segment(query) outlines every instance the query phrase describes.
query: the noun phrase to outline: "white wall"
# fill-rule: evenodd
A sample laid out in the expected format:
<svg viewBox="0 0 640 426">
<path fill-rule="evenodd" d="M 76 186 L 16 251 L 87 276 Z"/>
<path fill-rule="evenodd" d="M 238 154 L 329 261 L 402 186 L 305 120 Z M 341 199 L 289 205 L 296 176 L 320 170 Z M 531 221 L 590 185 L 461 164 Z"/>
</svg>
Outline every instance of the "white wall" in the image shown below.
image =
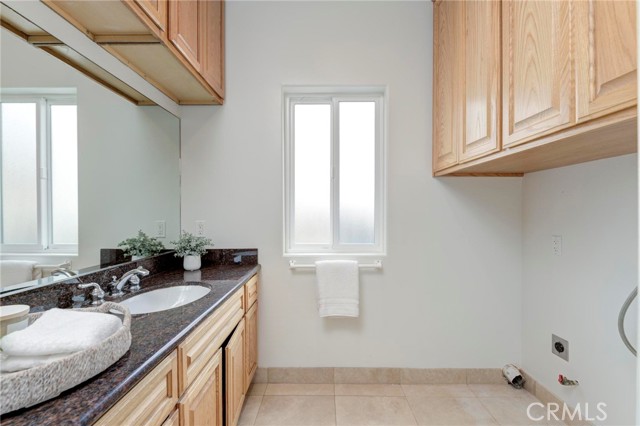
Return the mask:
<svg viewBox="0 0 640 426">
<path fill-rule="evenodd" d="M 63 256 L 73 260 L 73 268 L 82 268 L 99 264 L 99 248 L 116 247 L 119 241 L 136 234 L 139 228 L 150 234 L 155 232 L 154 221 L 165 220 L 167 224 L 167 238 L 163 239 L 165 245 L 179 234 L 180 195 L 179 168 L 179 119 L 158 107 L 138 107 L 100 85 L 62 62 L 22 41 L 2 28 L 1 37 L 0 86 L 7 88 L 30 88 L 77 87 L 78 120 L 79 232 L 79 257 Z M 28 258 L 56 264 L 60 260 L 37 256 Z"/>
<path fill-rule="evenodd" d="M 617 318 L 620 307 L 638 281 L 637 156 L 630 155 L 622 157 L 525 175 L 523 185 L 524 211 L 523 236 L 523 367 L 548 389 L 570 404 L 589 402 L 595 415 L 595 403 L 606 402 L 609 419 L 602 424 L 619 425 L 634 425 L 636 360 L 624 346 L 617 333 Z M 569 363 L 551 354 L 551 333 L 569 340 Z M 629 310 L 627 325 L 630 337 L 636 335 L 637 302 Z M 580 381 L 580 387 L 569 388 L 559 385 L 556 380 L 559 373 Z M 554 256 L 551 249 L 551 235 L 562 235 L 562 256 Z"/>
<path fill-rule="evenodd" d="M 260 300 L 259 359 L 260 367 L 331 366 L 414 367 L 498 367 L 521 359 L 521 178 L 435 179 L 431 177 L 431 133 L 432 5 L 428 2 L 228 2 L 226 8 L 226 100 L 223 107 L 187 107 L 182 112 L 182 218 L 185 229 L 194 229 L 194 220 L 206 220 L 207 231 L 218 247 L 257 247 L 263 268 Z M 361 272 L 361 318 L 354 320 L 320 319 L 317 314 L 314 273 L 290 271 L 283 253 L 281 86 L 292 85 L 387 85 L 389 94 L 388 187 L 388 250 L 383 272 Z"/>
</svg>

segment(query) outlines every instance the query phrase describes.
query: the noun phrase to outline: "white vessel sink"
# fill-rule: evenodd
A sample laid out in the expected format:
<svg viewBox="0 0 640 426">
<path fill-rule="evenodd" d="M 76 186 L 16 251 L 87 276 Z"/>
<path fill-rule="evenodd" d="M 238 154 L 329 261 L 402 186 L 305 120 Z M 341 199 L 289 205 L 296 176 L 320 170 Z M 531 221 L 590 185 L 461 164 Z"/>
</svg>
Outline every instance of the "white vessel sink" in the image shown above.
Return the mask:
<svg viewBox="0 0 640 426">
<path fill-rule="evenodd" d="M 206 287 L 195 285 L 178 286 L 159 289 L 138 295 L 117 303 L 129 308 L 131 314 L 140 314 L 156 312 L 172 309 L 191 303 L 203 297 L 209 293 L 211 289 Z"/>
</svg>

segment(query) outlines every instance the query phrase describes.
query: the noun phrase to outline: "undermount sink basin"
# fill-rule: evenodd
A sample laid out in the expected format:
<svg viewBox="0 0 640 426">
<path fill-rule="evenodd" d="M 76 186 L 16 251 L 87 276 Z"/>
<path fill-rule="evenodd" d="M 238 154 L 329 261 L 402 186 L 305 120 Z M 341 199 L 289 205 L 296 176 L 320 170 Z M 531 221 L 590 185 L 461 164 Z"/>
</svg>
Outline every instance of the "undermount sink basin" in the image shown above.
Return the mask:
<svg viewBox="0 0 640 426">
<path fill-rule="evenodd" d="M 147 292 L 130 298 L 120 302 L 120 304 L 129 308 L 131 314 L 140 314 L 156 312 L 172 309 L 191 303 L 207 295 L 212 289 L 197 285 L 190 285 L 188 286 L 179 286 L 164 288 Z"/>
</svg>

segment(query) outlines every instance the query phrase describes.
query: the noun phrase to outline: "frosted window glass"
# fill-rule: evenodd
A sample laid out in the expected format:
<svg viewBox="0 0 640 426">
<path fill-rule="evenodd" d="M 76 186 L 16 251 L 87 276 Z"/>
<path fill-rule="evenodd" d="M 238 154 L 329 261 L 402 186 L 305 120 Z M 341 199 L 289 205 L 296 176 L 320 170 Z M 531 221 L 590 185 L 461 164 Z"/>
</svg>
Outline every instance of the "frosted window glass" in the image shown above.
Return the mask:
<svg viewBox="0 0 640 426">
<path fill-rule="evenodd" d="M 331 216 L 330 212 L 331 174 L 331 105 L 318 104 L 314 105 L 299 104 L 294 106 L 294 162 L 295 166 L 294 175 L 294 241 L 298 244 L 331 244 Z"/>
<path fill-rule="evenodd" d="M 52 235 L 54 244 L 78 244 L 78 197 L 77 160 L 77 107 L 73 105 L 51 105 L 51 153 Z"/>
<path fill-rule="evenodd" d="M 340 179 L 339 190 L 339 238 L 341 243 L 348 244 L 373 244 L 375 240 L 374 220 L 375 214 L 375 161 L 376 153 L 375 128 L 375 102 L 339 102 L 339 138 L 340 143 L 339 154 L 340 161 L 339 166 Z"/>
<path fill-rule="evenodd" d="M 37 139 L 36 126 L 37 120 L 35 103 L 1 103 L 1 112 L 2 178 L 2 226 L 3 244 L 31 244 L 38 243 L 38 190 L 37 167 Z"/>
</svg>

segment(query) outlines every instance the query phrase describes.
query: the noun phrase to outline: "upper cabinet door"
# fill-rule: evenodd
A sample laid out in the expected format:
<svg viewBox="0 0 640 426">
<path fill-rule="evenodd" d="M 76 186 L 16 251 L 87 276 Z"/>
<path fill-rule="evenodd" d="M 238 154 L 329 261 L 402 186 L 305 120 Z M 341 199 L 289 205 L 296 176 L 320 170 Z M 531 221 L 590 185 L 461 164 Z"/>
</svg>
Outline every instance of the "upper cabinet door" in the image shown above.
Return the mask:
<svg viewBox="0 0 640 426">
<path fill-rule="evenodd" d="M 583 121 L 611 113 L 635 105 L 637 96 L 636 87 L 637 62 L 636 7 L 634 1 L 589 1 L 574 1 L 575 42 L 576 70 L 578 104 L 578 120 Z"/>
<path fill-rule="evenodd" d="M 513 146 L 561 129 L 575 123 L 575 104 L 574 100 L 570 35 L 571 2 L 564 1 L 510 0 L 502 3 L 503 30 L 503 146 Z"/>
<path fill-rule="evenodd" d="M 461 3 L 463 8 L 465 30 L 464 35 L 464 53 L 461 58 L 464 62 L 464 126 L 464 131 L 459 152 L 459 162 L 500 150 L 500 102 L 499 98 L 500 88 L 500 13 L 501 3 L 497 1 L 466 1 Z"/>
<path fill-rule="evenodd" d="M 203 30 L 204 34 L 205 46 L 203 57 L 202 72 L 203 76 L 220 97 L 224 97 L 224 1 L 220 0 L 207 0 L 201 2 L 203 10 L 202 15 L 204 19 Z"/>
<path fill-rule="evenodd" d="M 433 172 L 458 164 L 458 148 L 462 139 L 462 113 L 461 90 L 463 76 L 461 51 L 459 47 L 464 36 L 464 30 L 462 21 L 463 3 L 458 1 L 442 1 L 434 3 L 434 69 L 433 92 Z"/>
<path fill-rule="evenodd" d="M 152 21 L 158 28 L 162 32 L 166 32 L 167 26 L 167 15 L 168 13 L 167 0 L 133 0 L 144 12 Z"/>
<path fill-rule="evenodd" d="M 170 0 L 169 15 L 169 39 L 195 69 L 202 74 L 202 62 L 204 47 L 204 38 L 201 34 L 204 20 L 201 11 L 200 1 L 192 0 Z"/>
</svg>

